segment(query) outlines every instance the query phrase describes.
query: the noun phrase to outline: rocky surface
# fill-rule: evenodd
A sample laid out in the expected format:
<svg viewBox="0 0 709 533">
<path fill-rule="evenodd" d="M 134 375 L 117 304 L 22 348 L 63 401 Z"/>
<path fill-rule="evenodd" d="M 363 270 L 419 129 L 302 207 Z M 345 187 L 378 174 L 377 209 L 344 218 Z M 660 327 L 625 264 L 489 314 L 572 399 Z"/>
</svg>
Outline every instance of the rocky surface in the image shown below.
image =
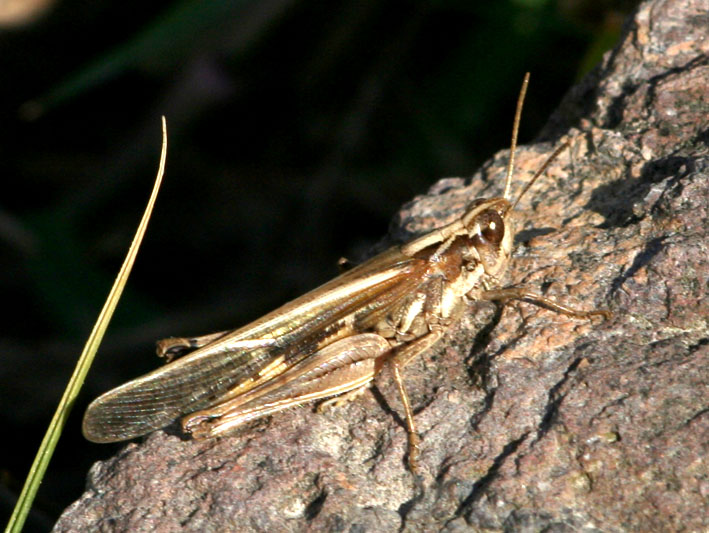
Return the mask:
<svg viewBox="0 0 709 533">
<path fill-rule="evenodd" d="M 385 373 L 376 380 L 376 388 L 347 405 L 318 414 L 306 407 L 283 412 L 233 437 L 206 441 L 185 440 L 171 432 L 157 431 L 143 442 L 129 444 L 116 456 L 91 468 L 86 493 L 61 516 L 54 531 L 432 531 L 705 531 L 709 524 L 709 170 L 709 16 L 705 0 L 659 0 L 643 3 L 627 24 L 621 42 L 580 85 L 572 89 L 535 144 L 520 148 L 514 186 L 516 191 L 564 137 L 571 145 L 520 202 L 517 247 L 507 281 L 576 307 L 612 309 L 611 320 L 578 321 L 526 303 L 476 306 L 447 336 L 444 344 L 408 366 L 406 376 L 421 438 L 421 476 L 417 481 L 405 467 L 406 435 L 395 388 Z M 452 219 L 472 198 L 500 193 L 507 153 L 503 152 L 470 179 L 444 179 L 401 211 L 393 233 L 399 239 Z"/>
</svg>

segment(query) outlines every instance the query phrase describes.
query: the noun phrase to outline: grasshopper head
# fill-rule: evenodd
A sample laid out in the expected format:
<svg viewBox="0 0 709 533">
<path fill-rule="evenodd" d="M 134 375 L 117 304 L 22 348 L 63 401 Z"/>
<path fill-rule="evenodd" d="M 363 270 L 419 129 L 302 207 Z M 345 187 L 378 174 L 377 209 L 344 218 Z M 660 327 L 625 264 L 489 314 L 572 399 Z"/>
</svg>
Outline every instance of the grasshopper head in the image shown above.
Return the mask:
<svg viewBox="0 0 709 533">
<path fill-rule="evenodd" d="M 477 199 L 472 202 L 461 219 L 471 246 L 475 249 L 479 260 L 485 269 L 485 273 L 496 278 L 503 273 L 510 258 L 512 251 L 515 231 L 512 216 L 514 209 L 521 198 L 544 172 L 551 163 L 568 144 L 563 142 L 549 157 L 542 166 L 525 186 L 513 203 L 509 198 L 509 185 L 505 187 L 506 196 L 487 199 Z M 512 172 L 512 167 L 508 167 L 508 182 Z"/>
<path fill-rule="evenodd" d="M 512 251 L 514 235 L 514 229 L 511 218 L 511 203 L 505 198 L 498 197 L 490 199 L 478 199 L 472 202 L 462 219 L 471 246 L 475 251 L 476 258 L 481 262 L 487 274 L 496 278 L 503 273 L 508 263 Z"/>
<path fill-rule="evenodd" d="M 473 249 L 470 254 L 482 264 L 487 275 L 497 278 L 504 272 L 511 256 L 514 237 L 514 229 L 511 215 L 518 202 L 531 186 L 545 171 L 550 164 L 567 145 L 567 142 L 557 148 L 525 186 L 515 200 L 511 202 L 511 183 L 514 170 L 515 153 L 520 119 L 527 87 L 529 82 L 529 72 L 524 78 L 518 99 L 513 127 L 510 151 L 506 174 L 503 196 L 489 199 L 477 199 L 472 202 L 461 220 Z"/>
</svg>

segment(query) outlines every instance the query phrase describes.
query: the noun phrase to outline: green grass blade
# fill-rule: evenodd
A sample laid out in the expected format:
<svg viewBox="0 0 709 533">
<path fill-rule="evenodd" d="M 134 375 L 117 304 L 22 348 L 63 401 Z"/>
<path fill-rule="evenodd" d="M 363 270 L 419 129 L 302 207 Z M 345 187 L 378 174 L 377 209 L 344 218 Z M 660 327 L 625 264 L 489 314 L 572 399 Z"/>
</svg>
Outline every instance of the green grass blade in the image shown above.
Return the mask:
<svg viewBox="0 0 709 533">
<path fill-rule="evenodd" d="M 167 144 L 166 124 L 164 116 L 162 122 L 163 139 L 160 163 L 152 192 L 130 248 L 86 344 L 40 446 L 12 515 L 6 529 L 6 533 L 19 533 L 22 529 L 32 504 L 69 414 L 77 397 L 115 309 L 135 260 L 141 242 L 145 233 L 163 177 L 166 158 Z"/>
</svg>

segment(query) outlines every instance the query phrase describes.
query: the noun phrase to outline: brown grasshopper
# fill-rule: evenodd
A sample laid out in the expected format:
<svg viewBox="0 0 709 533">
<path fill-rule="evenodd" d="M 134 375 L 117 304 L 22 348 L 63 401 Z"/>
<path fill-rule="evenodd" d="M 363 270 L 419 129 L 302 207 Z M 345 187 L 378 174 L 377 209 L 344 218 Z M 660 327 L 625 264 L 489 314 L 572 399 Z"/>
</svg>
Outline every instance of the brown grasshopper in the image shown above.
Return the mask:
<svg viewBox="0 0 709 533">
<path fill-rule="evenodd" d="M 519 123 L 529 75 L 526 76 L 518 99 L 503 197 L 474 199 L 461 217 L 406 244 L 395 246 L 312 291 L 241 328 L 193 338 L 170 338 L 158 342 L 158 355 L 179 359 L 104 394 L 89 405 L 83 423 L 83 434 L 93 442 L 112 442 L 134 438 L 165 426 L 182 415 L 182 429 L 196 438 L 218 437 L 249 422 L 293 406 L 327 398 L 336 403 L 368 386 L 384 366 L 389 364 L 403 404 L 408 435 L 410 468 L 415 472 L 419 441 L 401 370 L 414 357 L 433 346 L 471 301 L 492 301 L 527 300 L 572 317 L 611 316 L 606 310 L 578 311 L 521 288 L 500 288 L 501 279 L 511 258 L 514 234 L 510 216 L 520 199 L 566 145 L 558 147 L 512 202 L 510 192 Z"/>
</svg>

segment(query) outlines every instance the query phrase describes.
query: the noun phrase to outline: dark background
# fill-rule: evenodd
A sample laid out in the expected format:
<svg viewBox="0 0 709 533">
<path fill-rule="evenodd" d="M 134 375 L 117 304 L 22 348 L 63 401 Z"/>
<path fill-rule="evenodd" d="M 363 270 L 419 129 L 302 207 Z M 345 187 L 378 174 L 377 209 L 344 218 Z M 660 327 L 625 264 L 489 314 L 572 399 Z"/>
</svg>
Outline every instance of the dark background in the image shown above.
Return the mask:
<svg viewBox="0 0 709 533">
<path fill-rule="evenodd" d="M 64 0 L 28 24 L 0 27 L 0 297 L 4 310 L 0 331 L 0 429 L 0 522 L 5 523 L 58 400 L 132 238 L 149 193 L 159 159 L 161 114 L 168 118 L 169 149 L 165 181 L 131 279 L 43 483 L 28 530 L 47 530 L 64 507 L 80 496 L 90 464 L 115 453 L 121 445 L 92 445 L 82 438 L 79 425 L 87 403 L 102 392 L 159 365 L 153 341 L 166 336 L 201 334 L 239 326 L 335 275 L 338 257 L 360 258 L 383 235 L 396 208 L 443 176 L 471 174 L 487 157 L 508 146 L 515 101 L 524 71 L 533 72 L 519 140 L 529 143 L 569 87 L 596 62 L 620 32 L 620 21 L 634 2 L 518 0 L 393 2 L 345 0 L 327 2 L 274 0 L 153 2 Z"/>
</svg>

